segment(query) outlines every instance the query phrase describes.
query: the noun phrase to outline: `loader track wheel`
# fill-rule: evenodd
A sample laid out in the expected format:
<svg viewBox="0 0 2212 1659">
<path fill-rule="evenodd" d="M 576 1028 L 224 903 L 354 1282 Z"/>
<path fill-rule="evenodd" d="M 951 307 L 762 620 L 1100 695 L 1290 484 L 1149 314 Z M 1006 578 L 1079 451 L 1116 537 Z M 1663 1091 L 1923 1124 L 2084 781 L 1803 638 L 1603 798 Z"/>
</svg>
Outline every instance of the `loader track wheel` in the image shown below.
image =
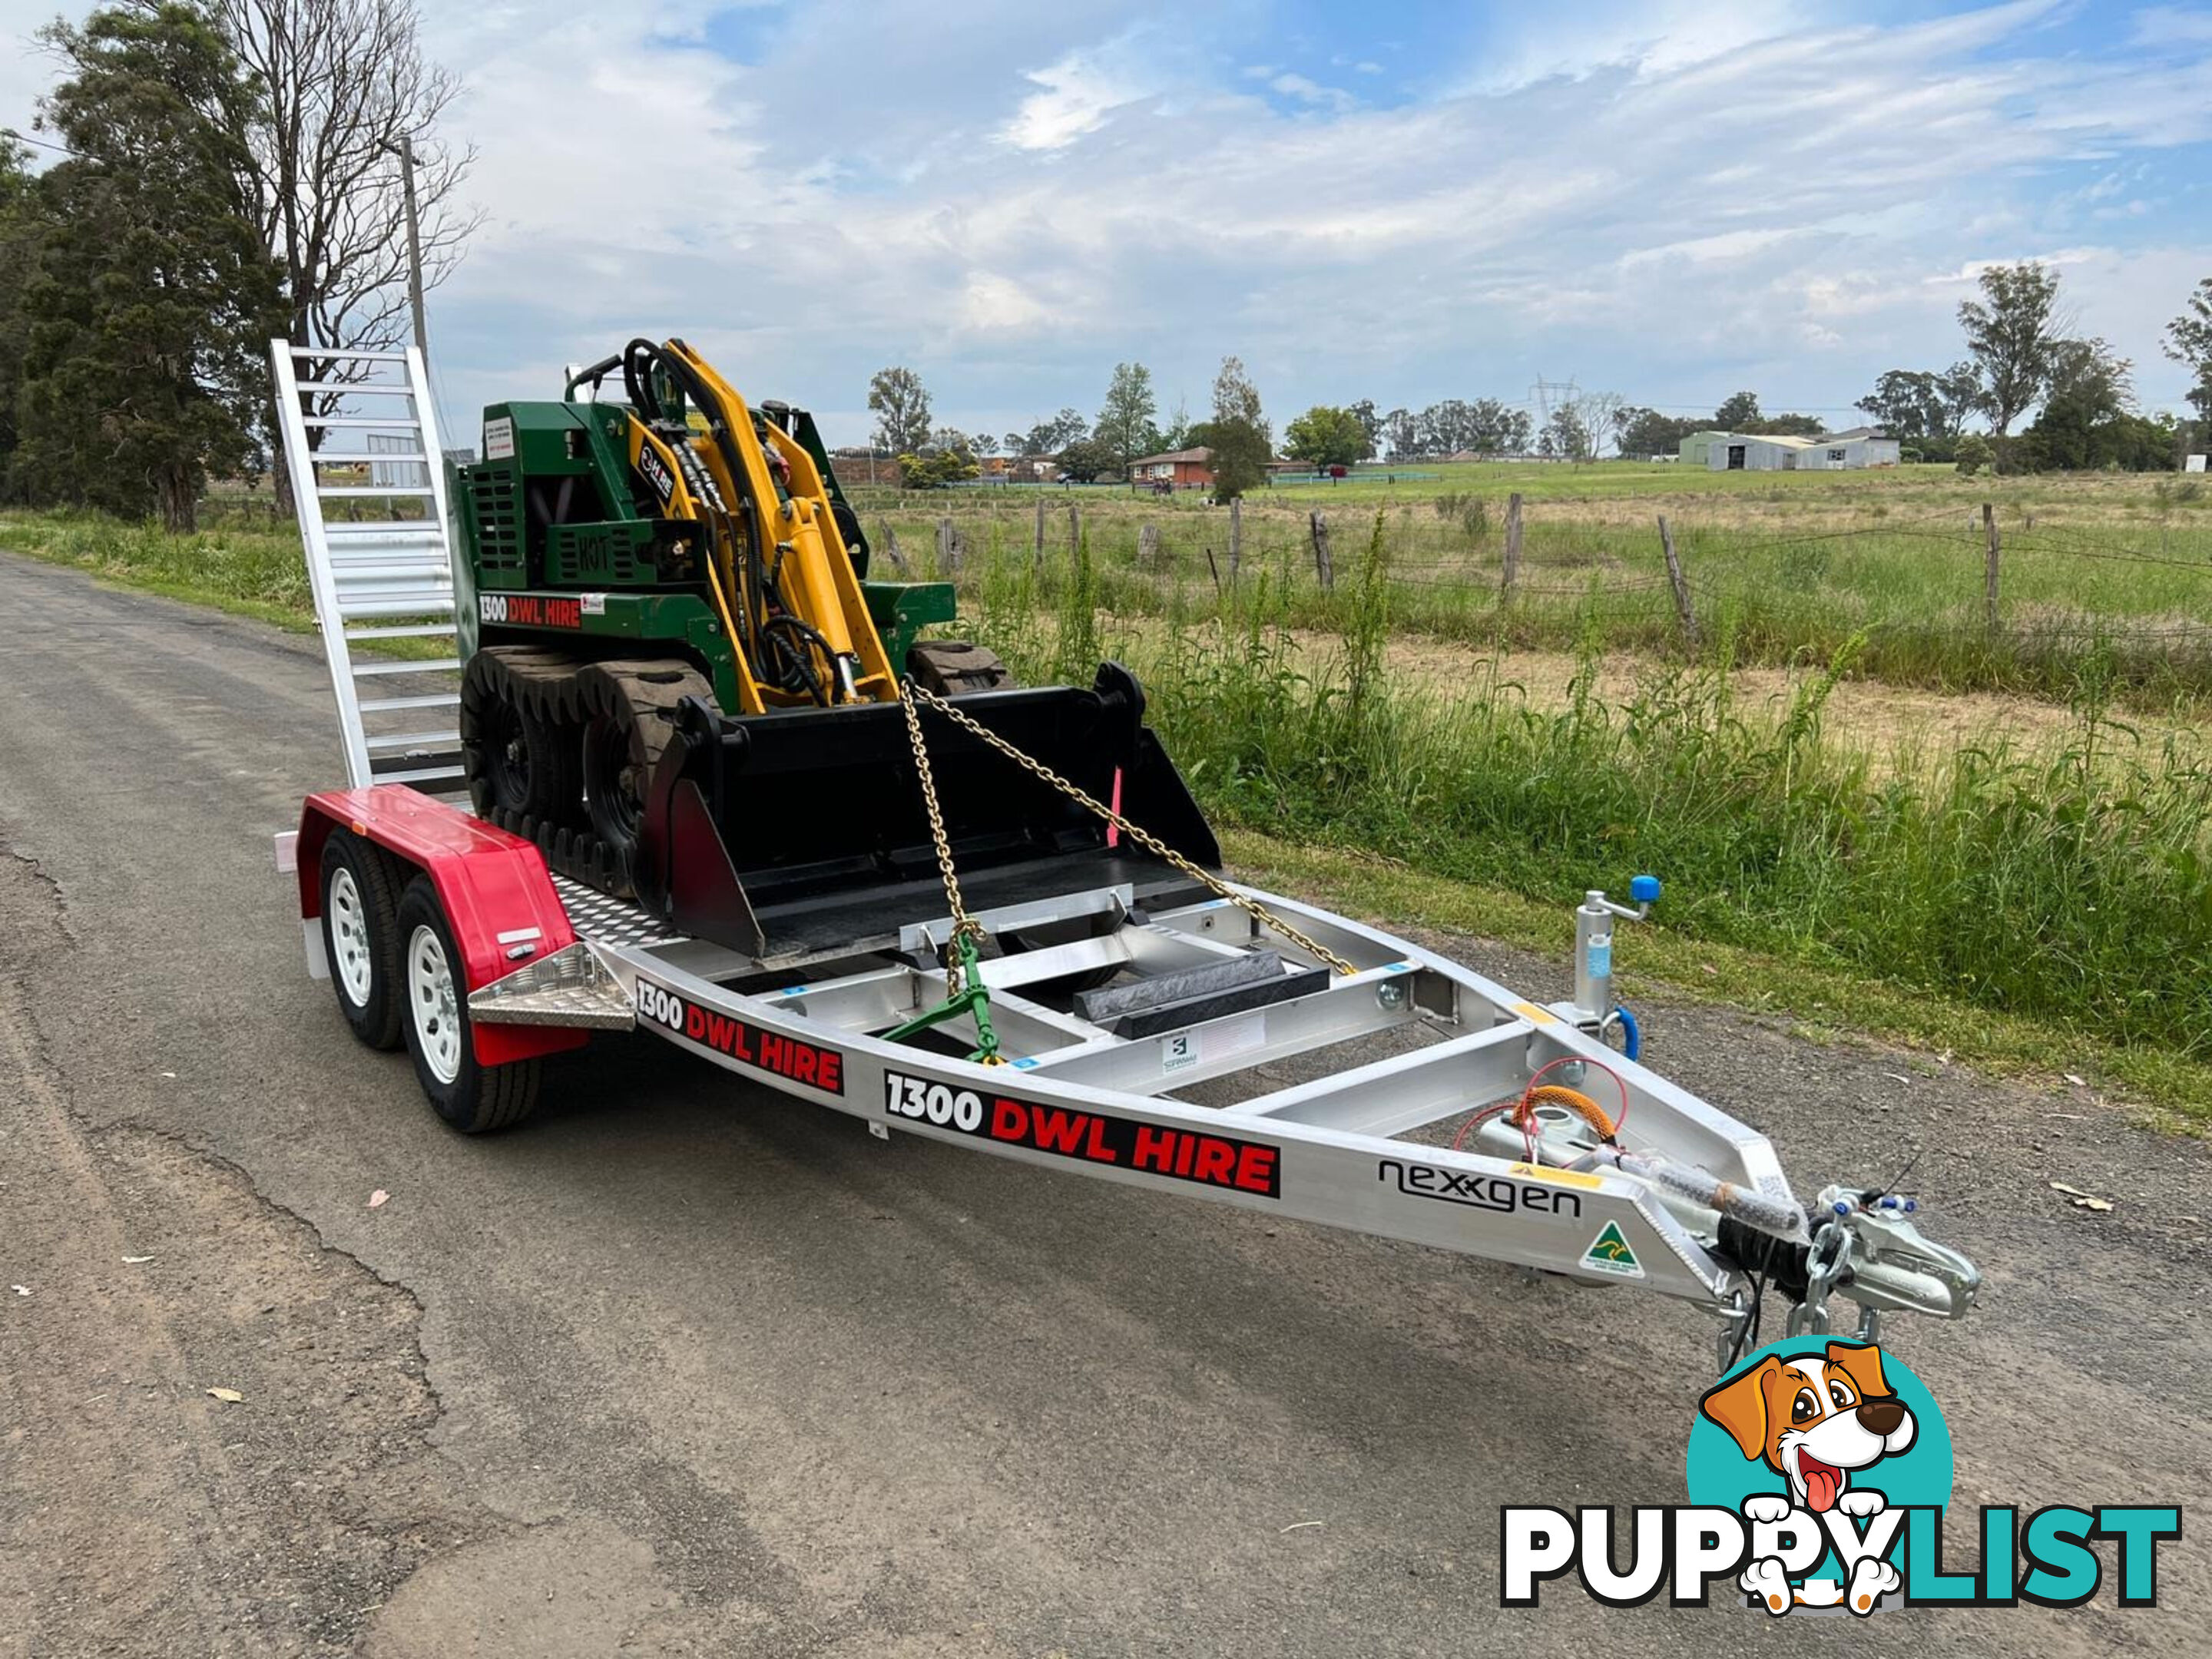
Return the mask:
<svg viewBox="0 0 2212 1659">
<path fill-rule="evenodd" d="M 538 1058 L 486 1067 L 477 1059 L 466 1002 L 465 969 L 433 884 L 427 876 L 416 876 L 402 893 L 397 910 L 401 966 L 398 988 L 404 1005 L 401 1027 L 419 1084 L 440 1118 L 459 1133 L 473 1134 L 509 1127 L 526 1118 L 536 1106 L 541 1073 Z"/>
<path fill-rule="evenodd" d="M 921 641 L 908 648 L 906 672 L 926 690 L 947 696 L 1012 687 L 1015 683 L 1005 663 L 988 649 L 964 640 Z"/>
<path fill-rule="evenodd" d="M 325 844 L 320 862 L 321 927 L 326 960 L 338 1005 L 355 1036 L 372 1048 L 390 1049 L 399 1046 L 402 1006 L 397 986 L 399 975 L 398 925 L 396 917 L 396 874 L 390 857 L 380 848 L 345 830 L 333 830 Z"/>
<path fill-rule="evenodd" d="M 643 825 L 644 805 L 653 775 L 674 736 L 677 709 L 686 696 L 713 703 L 712 690 L 699 674 L 682 661 L 607 661 L 588 665 L 576 677 L 576 695 L 585 714 L 580 744 L 582 790 L 590 832 L 596 841 L 597 881 L 611 891 L 625 895 L 635 891 L 634 875 Z"/>
<path fill-rule="evenodd" d="M 561 653 L 518 647 L 491 647 L 473 655 L 463 680 L 460 722 L 465 770 L 477 814 L 495 822 L 510 816 L 553 824 L 577 823 L 581 809 L 580 752 L 574 722 L 564 717 L 568 690 L 578 665 Z"/>
</svg>

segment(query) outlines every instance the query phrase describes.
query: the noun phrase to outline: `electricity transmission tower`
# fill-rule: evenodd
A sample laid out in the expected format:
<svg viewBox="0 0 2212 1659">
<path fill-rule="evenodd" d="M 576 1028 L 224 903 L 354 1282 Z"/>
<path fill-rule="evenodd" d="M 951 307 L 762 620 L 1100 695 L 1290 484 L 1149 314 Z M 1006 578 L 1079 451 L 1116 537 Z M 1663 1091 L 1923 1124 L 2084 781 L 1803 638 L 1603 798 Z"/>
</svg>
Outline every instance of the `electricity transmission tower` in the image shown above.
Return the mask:
<svg viewBox="0 0 2212 1659">
<path fill-rule="evenodd" d="M 1577 383 L 1572 376 L 1566 381 L 1551 381 L 1540 378 L 1529 387 L 1529 397 L 1536 410 L 1538 432 L 1548 428 L 1554 409 L 1573 403 L 1580 395 Z"/>
</svg>

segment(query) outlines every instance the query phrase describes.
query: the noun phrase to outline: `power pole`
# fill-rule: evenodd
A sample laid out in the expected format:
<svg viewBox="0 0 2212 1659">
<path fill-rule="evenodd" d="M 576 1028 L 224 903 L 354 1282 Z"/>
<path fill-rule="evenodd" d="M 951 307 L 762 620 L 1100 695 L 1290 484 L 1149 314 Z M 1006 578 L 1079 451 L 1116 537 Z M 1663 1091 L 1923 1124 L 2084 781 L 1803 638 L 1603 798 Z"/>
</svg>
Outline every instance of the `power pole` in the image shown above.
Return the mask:
<svg viewBox="0 0 2212 1659">
<path fill-rule="evenodd" d="M 381 147 L 398 156 L 400 160 L 408 244 L 409 289 L 415 344 L 427 368 L 428 350 L 414 155 L 410 136 L 404 136 L 396 142 L 386 141 Z"/>
</svg>

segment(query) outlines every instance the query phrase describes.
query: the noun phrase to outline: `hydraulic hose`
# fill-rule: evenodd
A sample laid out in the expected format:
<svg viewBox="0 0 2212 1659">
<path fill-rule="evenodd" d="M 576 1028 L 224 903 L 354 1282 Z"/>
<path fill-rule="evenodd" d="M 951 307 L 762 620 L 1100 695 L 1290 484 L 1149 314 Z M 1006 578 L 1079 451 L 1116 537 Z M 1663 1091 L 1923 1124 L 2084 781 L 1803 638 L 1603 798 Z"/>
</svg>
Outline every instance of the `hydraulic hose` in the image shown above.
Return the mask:
<svg viewBox="0 0 2212 1659">
<path fill-rule="evenodd" d="M 1622 1026 L 1625 1057 L 1632 1061 L 1638 1060 L 1640 1053 L 1640 1030 L 1636 1018 L 1626 1005 L 1616 1004 L 1614 1011 Z"/>
</svg>

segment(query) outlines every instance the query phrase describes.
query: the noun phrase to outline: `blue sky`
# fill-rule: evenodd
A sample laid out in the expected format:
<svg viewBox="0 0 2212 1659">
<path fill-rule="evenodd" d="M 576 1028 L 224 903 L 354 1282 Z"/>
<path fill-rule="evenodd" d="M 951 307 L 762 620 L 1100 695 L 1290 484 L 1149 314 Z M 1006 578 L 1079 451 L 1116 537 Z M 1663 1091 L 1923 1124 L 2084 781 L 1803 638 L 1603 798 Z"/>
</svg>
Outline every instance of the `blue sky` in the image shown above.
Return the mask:
<svg viewBox="0 0 2212 1659">
<path fill-rule="evenodd" d="M 1201 8 L 1073 1 L 899 5 L 422 0 L 429 47 L 468 84 L 448 131 L 480 150 L 469 194 L 489 213 L 465 267 L 432 301 L 432 342 L 449 421 L 503 395 L 550 395 L 561 362 L 601 356 L 634 333 L 682 334 L 710 352 L 743 389 L 811 405 L 836 441 L 864 437 L 868 374 L 896 362 L 921 372 L 942 422 L 1004 433 L 1068 404 L 1093 413 L 1116 360 L 1146 362 L 1167 402 L 1200 411 L 1222 354 L 1243 356 L 1278 422 L 1316 401 L 1421 405 L 1443 397 L 1522 398 L 1540 376 L 1693 413 L 1747 386 L 1766 405 L 1850 416 L 1850 404 L 1888 367 L 1942 367 L 1960 354 L 1954 311 L 1982 264 L 2038 256 L 2058 266 L 2079 325 L 2133 358 L 2147 407 L 2178 405 L 2185 377 L 2157 351 L 2160 331 L 2212 264 L 2212 5 L 1720 3 L 1455 4 L 1236 0 Z M 47 65 L 0 50 L 0 125 L 25 125 Z M 54 7 L 0 0 L 0 40 L 21 38 Z"/>
</svg>

